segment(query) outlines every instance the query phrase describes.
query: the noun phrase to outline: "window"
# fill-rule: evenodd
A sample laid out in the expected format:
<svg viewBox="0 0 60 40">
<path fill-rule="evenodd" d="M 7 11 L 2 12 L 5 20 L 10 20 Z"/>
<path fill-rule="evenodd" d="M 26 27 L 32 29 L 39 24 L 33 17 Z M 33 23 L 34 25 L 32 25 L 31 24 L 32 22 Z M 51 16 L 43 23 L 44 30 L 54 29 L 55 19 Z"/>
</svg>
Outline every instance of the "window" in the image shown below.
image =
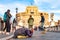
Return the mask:
<svg viewBox="0 0 60 40">
<path fill-rule="evenodd" d="M 46 13 L 43 14 L 46 15 Z"/>
<path fill-rule="evenodd" d="M 34 14 L 34 12 L 31 12 L 31 14 Z"/>
<path fill-rule="evenodd" d="M 34 9 L 31 9 L 30 12 L 32 14 L 34 14 Z"/>
</svg>

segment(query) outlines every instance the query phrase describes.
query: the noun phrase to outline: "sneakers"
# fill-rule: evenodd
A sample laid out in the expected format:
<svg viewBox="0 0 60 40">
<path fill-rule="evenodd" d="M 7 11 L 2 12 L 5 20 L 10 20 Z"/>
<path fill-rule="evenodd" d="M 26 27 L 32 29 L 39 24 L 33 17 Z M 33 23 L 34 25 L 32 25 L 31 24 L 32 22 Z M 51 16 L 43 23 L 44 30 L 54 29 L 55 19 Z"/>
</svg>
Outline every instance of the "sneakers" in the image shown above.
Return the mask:
<svg viewBox="0 0 60 40">
<path fill-rule="evenodd" d="M 3 31 L 0 31 L 0 35 L 2 32 Z"/>
<path fill-rule="evenodd" d="M 9 35 L 9 32 L 7 32 L 6 35 Z"/>
<path fill-rule="evenodd" d="M 3 34 L 3 31 L 0 31 L 0 34 Z"/>
</svg>

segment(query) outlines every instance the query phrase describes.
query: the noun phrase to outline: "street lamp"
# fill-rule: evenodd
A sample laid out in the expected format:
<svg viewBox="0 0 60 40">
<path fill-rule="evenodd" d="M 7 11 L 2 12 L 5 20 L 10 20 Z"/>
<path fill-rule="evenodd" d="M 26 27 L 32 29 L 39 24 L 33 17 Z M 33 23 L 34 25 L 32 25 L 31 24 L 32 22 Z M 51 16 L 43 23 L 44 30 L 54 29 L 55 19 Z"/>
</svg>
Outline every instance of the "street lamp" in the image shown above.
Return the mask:
<svg viewBox="0 0 60 40">
<path fill-rule="evenodd" d="M 18 8 L 16 8 L 16 13 L 18 13 Z"/>
</svg>

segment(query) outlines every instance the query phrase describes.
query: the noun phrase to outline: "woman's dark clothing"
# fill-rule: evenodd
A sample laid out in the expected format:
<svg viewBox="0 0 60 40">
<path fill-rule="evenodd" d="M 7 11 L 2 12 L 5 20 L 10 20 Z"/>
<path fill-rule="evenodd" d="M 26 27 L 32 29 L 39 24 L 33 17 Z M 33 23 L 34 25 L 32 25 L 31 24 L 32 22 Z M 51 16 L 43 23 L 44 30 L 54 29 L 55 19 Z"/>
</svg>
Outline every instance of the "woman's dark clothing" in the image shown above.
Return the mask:
<svg viewBox="0 0 60 40">
<path fill-rule="evenodd" d="M 3 32 L 6 28 L 6 32 L 10 32 L 11 27 L 10 24 L 11 26 L 10 21 L 11 16 L 12 17 L 10 13 L 9 15 L 6 11 L 4 15 L 5 16 L 7 16 L 3 19 L 5 19 L 5 29 L 4 27 Z"/>
</svg>

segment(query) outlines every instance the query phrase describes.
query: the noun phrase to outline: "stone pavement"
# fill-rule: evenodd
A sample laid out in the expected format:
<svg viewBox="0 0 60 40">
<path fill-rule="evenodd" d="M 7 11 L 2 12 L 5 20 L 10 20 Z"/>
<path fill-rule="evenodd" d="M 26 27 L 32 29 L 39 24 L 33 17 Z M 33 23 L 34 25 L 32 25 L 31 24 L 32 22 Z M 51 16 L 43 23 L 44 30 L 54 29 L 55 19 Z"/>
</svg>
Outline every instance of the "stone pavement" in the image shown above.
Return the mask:
<svg viewBox="0 0 60 40">
<path fill-rule="evenodd" d="M 8 34 L 10 35 L 2 34 L 0 34 L 0 40 L 5 40 L 11 38 L 13 35 L 13 33 Z"/>
<path fill-rule="evenodd" d="M 9 40 L 60 40 L 60 33 L 52 32 L 46 32 L 46 34 L 41 34 L 41 31 L 34 31 L 33 36 L 34 37 L 22 39 L 19 39 L 15 38 L 17 39 L 12 38 Z"/>
</svg>

